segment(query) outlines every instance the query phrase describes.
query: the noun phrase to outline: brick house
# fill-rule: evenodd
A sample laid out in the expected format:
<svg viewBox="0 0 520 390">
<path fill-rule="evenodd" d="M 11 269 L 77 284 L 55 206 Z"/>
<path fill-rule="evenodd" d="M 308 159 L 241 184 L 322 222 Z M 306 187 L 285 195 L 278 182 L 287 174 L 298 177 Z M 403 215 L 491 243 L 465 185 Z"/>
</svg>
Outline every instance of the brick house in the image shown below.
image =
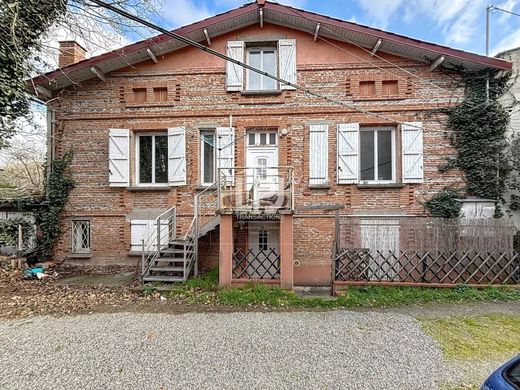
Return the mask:
<svg viewBox="0 0 520 390">
<path fill-rule="evenodd" d="M 145 280 L 182 280 L 196 270 L 220 265 L 220 284 L 230 285 L 251 279 L 283 286 L 329 284 L 336 213 L 366 218 L 425 215 L 422 202 L 444 187 L 462 185 L 462 176 L 456 172 L 442 172 L 438 169 L 453 152 L 441 116 L 434 110 L 454 104 L 464 93 L 458 70 L 511 69 L 510 63 L 422 41 L 261 0 L 175 30 L 175 32 L 222 53 L 343 104 L 312 95 L 186 45 L 164 34 L 85 60 L 85 51 L 76 42 L 62 42 L 61 69 L 34 79 L 37 93 L 52 98 L 50 108 L 49 154 L 58 157 L 71 148 L 74 152 L 72 167 L 76 183 L 63 218 L 63 234 L 57 247 L 57 256 L 77 263 L 94 265 L 142 263 Z"/>
</svg>

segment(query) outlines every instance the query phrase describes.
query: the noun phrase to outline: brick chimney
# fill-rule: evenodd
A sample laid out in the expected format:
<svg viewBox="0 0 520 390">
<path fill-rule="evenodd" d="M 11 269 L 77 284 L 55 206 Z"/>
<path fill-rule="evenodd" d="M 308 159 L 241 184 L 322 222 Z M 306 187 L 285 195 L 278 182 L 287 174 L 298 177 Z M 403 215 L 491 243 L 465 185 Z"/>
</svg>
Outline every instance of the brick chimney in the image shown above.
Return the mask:
<svg viewBox="0 0 520 390">
<path fill-rule="evenodd" d="M 64 67 L 76 63 L 85 59 L 87 53 L 85 49 L 75 41 L 59 41 L 59 48 L 60 52 L 59 57 L 59 67 Z"/>
</svg>

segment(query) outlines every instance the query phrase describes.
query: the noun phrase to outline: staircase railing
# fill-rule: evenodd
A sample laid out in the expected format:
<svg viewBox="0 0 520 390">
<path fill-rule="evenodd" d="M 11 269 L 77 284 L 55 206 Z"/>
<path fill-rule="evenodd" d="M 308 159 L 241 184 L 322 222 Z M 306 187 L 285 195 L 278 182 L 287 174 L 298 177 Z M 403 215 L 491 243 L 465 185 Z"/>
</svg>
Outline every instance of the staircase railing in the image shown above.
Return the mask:
<svg viewBox="0 0 520 390">
<path fill-rule="evenodd" d="M 194 275 L 197 276 L 198 272 L 198 244 L 200 233 L 200 229 L 214 218 L 216 218 L 216 212 L 218 204 L 218 183 L 215 182 L 196 195 L 194 202 L 194 217 L 184 239 L 185 241 L 190 240 L 190 234 L 193 239 L 193 249 L 194 271 Z"/>
<path fill-rule="evenodd" d="M 159 254 L 160 250 L 168 246 L 169 242 L 176 238 L 176 226 L 177 222 L 176 217 L 176 207 L 173 206 L 158 216 L 143 236 L 142 243 L 142 253 L 141 257 L 142 275 L 144 276 L 149 269 L 152 263 Z"/>
</svg>

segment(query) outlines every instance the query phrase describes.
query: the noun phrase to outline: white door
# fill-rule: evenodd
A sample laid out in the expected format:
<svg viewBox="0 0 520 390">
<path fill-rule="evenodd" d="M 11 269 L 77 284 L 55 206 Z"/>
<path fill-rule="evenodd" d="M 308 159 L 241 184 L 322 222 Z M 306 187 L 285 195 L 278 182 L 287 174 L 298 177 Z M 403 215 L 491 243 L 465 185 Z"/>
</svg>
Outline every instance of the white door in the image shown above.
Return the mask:
<svg viewBox="0 0 520 390">
<path fill-rule="evenodd" d="M 369 249 L 372 257 L 367 270 L 369 280 L 399 280 L 398 276 L 400 270 L 398 262 L 399 254 L 399 221 L 393 220 L 362 220 L 360 224 L 361 234 L 361 244 L 363 248 Z"/>
<path fill-rule="evenodd" d="M 248 226 L 248 248 L 253 251 L 249 255 L 249 263 L 247 271 L 251 278 L 270 278 L 276 274 L 278 268 L 275 264 L 271 265 L 279 253 L 279 225 L 275 222 L 270 223 L 254 222 L 250 222 Z"/>
<path fill-rule="evenodd" d="M 272 206 L 276 206 L 277 196 L 279 192 L 278 155 L 277 136 L 276 132 L 257 131 L 248 133 L 248 140 L 246 158 L 246 164 L 247 168 L 246 177 L 246 187 L 249 192 L 249 198 L 251 205 L 255 208 L 264 208 Z"/>
</svg>

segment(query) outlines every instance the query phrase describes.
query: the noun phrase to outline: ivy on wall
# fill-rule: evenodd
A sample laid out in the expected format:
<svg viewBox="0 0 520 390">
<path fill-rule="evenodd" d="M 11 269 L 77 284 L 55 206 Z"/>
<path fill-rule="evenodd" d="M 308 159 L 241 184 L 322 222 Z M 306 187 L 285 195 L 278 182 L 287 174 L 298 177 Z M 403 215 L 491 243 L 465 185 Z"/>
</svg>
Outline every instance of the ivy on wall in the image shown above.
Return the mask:
<svg viewBox="0 0 520 390">
<path fill-rule="evenodd" d="M 507 131 L 509 122 L 509 108 L 504 108 L 498 100 L 508 88 L 508 77 L 494 78 L 494 74 L 483 72 L 471 73 L 465 72 L 462 77 L 465 87 L 465 96 L 463 101 L 456 106 L 441 111 L 448 116 L 447 127 L 452 130 L 450 140 L 456 151 L 455 156 L 449 160 L 442 170 L 457 168 L 464 172 L 465 187 L 464 192 L 469 195 L 482 198 L 495 199 L 503 202 L 509 175 L 512 169 L 512 163 L 508 147 Z M 435 216 L 452 217 L 458 217 L 455 205 L 454 190 L 444 190 L 425 203 L 426 208 Z M 489 76 L 490 83 L 489 92 L 489 99 L 486 99 L 486 80 Z M 502 212 L 498 203 L 494 216 L 500 217 Z M 457 192 L 456 197 L 461 197 Z"/>
<path fill-rule="evenodd" d="M 74 182 L 70 167 L 73 155 L 72 151 L 68 151 L 61 159 L 52 160 L 51 171 L 44 188 L 46 194 L 46 200 L 42 207 L 35 208 L 33 212 L 36 224 L 38 226 L 37 245 L 38 255 L 42 261 L 53 259 L 55 246 L 61 234 L 61 217 L 69 197 L 70 192 L 74 186 Z M 27 209 L 32 205 L 30 201 L 25 200 L 23 204 L 19 204 L 20 209 Z"/>
</svg>

